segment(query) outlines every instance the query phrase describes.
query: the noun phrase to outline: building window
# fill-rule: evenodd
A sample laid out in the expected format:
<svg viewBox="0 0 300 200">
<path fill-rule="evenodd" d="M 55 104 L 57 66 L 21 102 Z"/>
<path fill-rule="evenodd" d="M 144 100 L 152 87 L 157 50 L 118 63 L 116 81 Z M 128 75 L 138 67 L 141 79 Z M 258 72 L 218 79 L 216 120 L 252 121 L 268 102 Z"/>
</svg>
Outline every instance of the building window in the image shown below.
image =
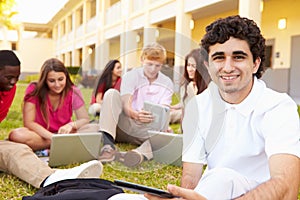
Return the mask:
<svg viewBox="0 0 300 200">
<path fill-rule="evenodd" d="M 75 27 L 78 27 L 83 24 L 83 7 L 80 7 L 76 12 L 76 24 L 77 26 Z"/>
<path fill-rule="evenodd" d="M 265 51 L 266 56 L 265 65 L 263 65 L 267 68 L 271 68 L 272 64 L 272 58 L 273 46 L 266 46 L 266 53 Z"/>
<path fill-rule="evenodd" d="M 62 54 L 61 56 L 61 60 L 64 64 L 65 62 L 65 54 Z"/>
<path fill-rule="evenodd" d="M 11 45 L 11 49 L 15 51 L 17 50 L 17 43 L 16 42 L 12 42 Z"/>
<path fill-rule="evenodd" d="M 56 25 L 53 30 L 53 34 L 51 35 L 53 35 L 53 39 L 55 39 L 55 41 L 58 37 L 58 29 L 57 25 Z"/>
<path fill-rule="evenodd" d="M 96 11 L 97 9 L 96 4 L 96 0 L 91 0 L 90 3 L 90 18 L 92 18 L 96 16 Z"/>
<path fill-rule="evenodd" d="M 272 68 L 273 62 L 274 64 L 273 60 L 274 62 L 274 58 L 273 53 L 274 55 L 273 49 L 275 42 L 275 40 L 274 39 L 270 39 L 266 41 L 265 57 L 264 67 L 265 66 L 267 68 Z"/>
<path fill-rule="evenodd" d="M 66 27 L 65 23 L 66 25 L 65 21 L 65 19 L 61 24 L 60 28 L 61 32 L 60 30 L 61 36 L 65 35 L 66 31 L 65 33 L 65 25 Z"/>
<path fill-rule="evenodd" d="M 73 27 L 72 24 L 73 26 L 72 22 L 73 24 L 72 19 L 72 15 L 70 15 L 69 17 L 68 15 L 67 22 L 67 31 L 68 33 L 72 31 Z"/>
<path fill-rule="evenodd" d="M 69 66 L 72 66 L 72 52 L 68 52 L 68 56 L 69 60 L 67 61 Z"/>
</svg>

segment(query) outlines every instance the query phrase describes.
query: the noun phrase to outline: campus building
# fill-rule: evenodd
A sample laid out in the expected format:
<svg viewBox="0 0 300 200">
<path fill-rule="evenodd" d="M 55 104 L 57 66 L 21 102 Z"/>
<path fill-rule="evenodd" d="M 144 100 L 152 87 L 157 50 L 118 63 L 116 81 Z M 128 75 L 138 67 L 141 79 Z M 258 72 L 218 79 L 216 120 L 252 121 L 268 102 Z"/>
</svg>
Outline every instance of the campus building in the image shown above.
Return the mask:
<svg viewBox="0 0 300 200">
<path fill-rule="evenodd" d="M 300 4 L 300 0 L 288 0 L 284 1 L 278 0 L 69 0 L 61 10 L 46 24 L 24 24 L 20 27 L 19 36 L 24 31 L 35 31 L 39 34 L 33 39 L 25 39 L 19 38 L 16 45 L 17 50 L 24 61 L 23 72 L 38 73 L 42 61 L 36 59 L 38 54 L 45 61 L 44 57 L 54 56 L 64 61 L 66 66 L 81 66 L 83 76 L 93 76 L 101 71 L 109 59 L 119 59 L 124 67 L 124 72 L 139 65 L 139 55 L 144 44 L 155 41 L 165 46 L 168 52 L 168 56 L 165 68 L 165 72 L 178 84 L 184 60 L 184 56 L 193 48 L 197 47 L 205 31 L 205 27 L 217 18 L 238 14 L 253 19 L 261 28 L 263 34 L 267 40 L 268 69 L 263 78 L 271 88 L 281 92 L 286 92 L 295 98 L 300 97 L 300 56 L 296 56 L 300 49 L 300 14 L 298 10 Z M 39 61 L 39 65 L 35 63 Z"/>
</svg>

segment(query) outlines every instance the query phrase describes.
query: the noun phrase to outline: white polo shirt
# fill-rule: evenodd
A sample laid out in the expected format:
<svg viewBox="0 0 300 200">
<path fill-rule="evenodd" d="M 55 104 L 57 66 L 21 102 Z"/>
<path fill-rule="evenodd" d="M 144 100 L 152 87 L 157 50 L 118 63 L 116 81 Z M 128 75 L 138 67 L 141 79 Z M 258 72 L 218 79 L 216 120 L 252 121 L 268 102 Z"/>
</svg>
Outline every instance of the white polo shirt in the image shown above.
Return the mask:
<svg viewBox="0 0 300 200">
<path fill-rule="evenodd" d="M 132 106 L 134 110 L 140 111 L 143 107 L 144 101 L 148 101 L 159 104 L 170 105 L 172 100 L 173 90 L 174 86 L 170 78 L 160 72 L 158 73 L 158 77 L 154 82 L 150 83 L 146 76 L 144 74 L 144 67 L 136 68 L 124 74 L 121 84 L 120 93 L 122 95 L 128 94 L 132 95 Z"/>
<path fill-rule="evenodd" d="M 283 93 L 279 93 L 267 88 L 264 82 L 255 78 L 253 87 L 251 92 L 245 100 L 239 104 L 229 104 L 224 102 L 219 95 L 217 87 L 213 82 L 210 83 L 209 88 L 191 100 L 186 107 L 183 122 L 183 155 L 182 160 L 186 162 L 207 164 L 209 169 L 220 167 L 230 168 L 240 173 L 245 176 L 250 180 L 254 180 L 260 182 L 264 182 L 270 178 L 268 159 L 271 155 L 283 153 L 291 154 L 300 157 L 300 140 L 299 117 L 297 111 L 297 106 L 293 100 L 287 95 Z M 211 152 L 205 153 L 205 147 L 208 136 L 210 125 L 214 126 L 218 123 L 223 123 L 220 126 L 221 131 Z M 220 120 L 216 120 L 212 121 L 213 112 L 212 105 L 217 104 L 218 109 L 213 113 L 224 114 L 224 121 Z M 216 93 L 216 100 L 212 104 L 212 93 Z"/>
</svg>

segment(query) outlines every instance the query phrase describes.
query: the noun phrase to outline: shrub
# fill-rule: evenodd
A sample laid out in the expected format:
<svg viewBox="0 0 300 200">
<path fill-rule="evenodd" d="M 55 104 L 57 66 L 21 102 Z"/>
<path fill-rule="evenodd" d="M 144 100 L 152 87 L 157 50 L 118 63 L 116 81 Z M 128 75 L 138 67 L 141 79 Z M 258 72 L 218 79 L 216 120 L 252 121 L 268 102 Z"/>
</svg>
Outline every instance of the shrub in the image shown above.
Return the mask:
<svg viewBox="0 0 300 200">
<path fill-rule="evenodd" d="M 33 75 L 28 75 L 26 76 L 24 81 L 26 82 L 24 83 L 31 83 L 29 82 L 37 81 L 39 78 L 39 74 L 31 74 Z"/>
</svg>

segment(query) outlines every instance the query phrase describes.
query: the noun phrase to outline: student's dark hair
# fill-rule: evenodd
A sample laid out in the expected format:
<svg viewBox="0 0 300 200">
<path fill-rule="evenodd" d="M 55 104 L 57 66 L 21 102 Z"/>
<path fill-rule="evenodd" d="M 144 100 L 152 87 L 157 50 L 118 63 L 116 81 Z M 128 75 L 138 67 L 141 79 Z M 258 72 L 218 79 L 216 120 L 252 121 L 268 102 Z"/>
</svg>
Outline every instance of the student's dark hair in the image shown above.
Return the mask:
<svg viewBox="0 0 300 200">
<path fill-rule="evenodd" d="M 14 52 L 10 50 L 0 50 L 0 69 L 1 69 L 6 66 L 13 66 L 20 67 L 20 61 Z"/>
<path fill-rule="evenodd" d="M 65 74 L 66 78 L 66 85 L 61 95 L 61 100 L 59 106 L 63 105 L 64 101 L 65 98 L 69 91 L 72 90 L 73 83 L 66 68 L 63 63 L 59 60 L 55 58 L 50 58 L 52 59 L 49 59 L 44 62 L 40 71 L 40 76 L 38 81 L 34 83 L 36 86 L 34 90 L 32 92 L 28 97 L 37 97 L 40 104 L 41 110 L 42 115 L 44 120 L 48 125 L 49 126 L 48 114 L 49 110 L 47 106 L 47 93 L 49 92 L 49 88 L 47 84 L 47 79 L 48 73 L 52 71 L 57 72 L 62 72 Z"/>
<path fill-rule="evenodd" d="M 198 89 L 197 94 L 199 94 L 204 91 L 207 87 L 211 79 L 206 66 L 205 63 L 209 62 L 208 61 L 208 55 L 206 51 L 202 48 L 197 48 L 192 50 L 187 54 L 185 58 L 185 62 L 183 78 L 183 84 L 185 88 L 185 93 L 183 97 L 183 101 L 187 96 L 187 86 L 190 81 L 195 81 L 197 88 Z M 196 69 L 194 79 L 189 78 L 187 70 L 188 60 L 190 57 L 194 58 L 196 62 Z"/>
<path fill-rule="evenodd" d="M 253 56 L 253 63 L 257 58 L 261 58 L 261 62 L 257 72 L 254 74 L 257 78 L 261 78 L 262 75 L 265 70 L 264 66 L 265 56 L 265 40 L 261 33 L 260 29 L 254 21 L 247 18 L 241 17 L 238 15 L 234 15 L 236 16 L 231 16 L 221 19 L 215 21 L 206 27 L 206 33 L 201 41 L 201 46 L 209 53 L 209 47 L 217 43 L 221 44 L 227 41 L 231 37 L 239 39 L 244 40 L 248 43 L 250 50 Z"/>
<path fill-rule="evenodd" d="M 110 60 L 106 65 L 99 79 L 97 84 L 93 95 L 96 97 L 94 98 L 96 98 L 99 87 L 101 84 L 105 83 L 105 87 L 103 93 L 104 94 L 107 90 L 111 88 L 112 84 L 112 73 L 114 69 L 116 63 L 120 63 L 120 61 L 115 59 L 114 60 Z"/>
</svg>

